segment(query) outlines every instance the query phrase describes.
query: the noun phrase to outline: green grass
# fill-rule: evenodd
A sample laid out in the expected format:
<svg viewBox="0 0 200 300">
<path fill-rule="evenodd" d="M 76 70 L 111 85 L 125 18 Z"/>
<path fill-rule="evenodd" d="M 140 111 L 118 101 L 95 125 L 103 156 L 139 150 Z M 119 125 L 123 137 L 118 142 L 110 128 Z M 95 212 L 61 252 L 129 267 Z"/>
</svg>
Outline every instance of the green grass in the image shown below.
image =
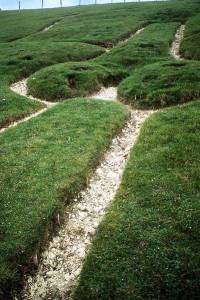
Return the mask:
<svg viewBox="0 0 200 300">
<path fill-rule="evenodd" d="M 83 299 L 100 300 L 114 299 L 118 300 L 149 299 L 198 299 L 200 290 L 199 277 L 199 264 L 200 260 L 199 249 L 199 228 L 200 207 L 199 196 L 200 181 L 199 174 L 200 146 L 199 133 L 200 111 L 200 100 L 185 105 L 167 109 L 155 114 L 147 121 L 142 129 L 138 142 L 132 151 L 130 159 L 124 173 L 121 186 L 113 203 L 98 229 L 91 249 L 86 259 L 75 294 L 74 299 L 79 300 Z"/>
<path fill-rule="evenodd" d="M 200 12 L 199 0 L 176 1 L 86 6 L 73 8 L 16 12 L 0 12 L 0 127 L 41 108 L 41 104 L 15 94 L 8 89 L 10 84 L 24 77 L 31 76 L 28 82 L 30 91 L 35 95 L 52 101 L 87 95 L 99 89 L 101 85 L 117 84 L 121 80 L 132 75 L 120 85 L 132 105 L 132 95 L 142 89 L 146 97 L 151 96 L 147 106 L 139 100 L 138 107 L 157 107 L 185 102 L 199 94 L 198 78 L 199 67 L 198 62 L 178 63 L 173 62 L 168 51 L 178 26 L 186 22 L 186 34 L 180 50 L 187 58 L 198 59 L 198 19 L 194 16 Z M 198 288 L 196 265 L 197 256 L 195 239 L 197 235 L 197 204 L 196 200 L 197 178 L 195 171 L 198 152 L 197 129 L 199 102 L 167 110 L 154 116 L 146 124 L 136 148 L 127 167 L 119 194 L 99 230 L 92 249 L 87 259 L 76 294 L 76 299 L 191 299 L 196 297 Z M 21 271 L 34 249 L 41 246 L 44 232 L 54 214 L 64 206 L 86 183 L 88 177 L 98 162 L 113 135 L 121 128 L 128 114 L 125 106 L 108 102 L 74 99 L 62 103 L 46 112 L 37 118 L 6 131 L 0 136 L 1 162 L 0 189 L 1 193 L 0 210 L 0 298 L 7 299 L 10 291 L 20 280 Z M 140 35 L 131 38 L 125 45 L 119 45 L 108 53 L 99 45 L 111 47 L 143 26 L 147 26 Z M 140 87 L 132 79 L 134 75 L 138 81 L 147 77 Z M 41 30 L 57 21 L 56 25 L 46 32 Z M 171 93 L 165 92 L 168 85 Z M 155 77 L 149 76 L 152 71 Z"/>
<path fill-rule="evenodd" d="M 197 16 L 192 17 L 187 21 L 186 26 L 184 37 L 184 38 L 181 44 L 181 49 L 180 49 L 182 54 L 185 58 L 190 59 L 200 60 L 200 18 L 200 14 L 195 15 Z"/>
<path fill-rule="evenodd" d="M 103 66 L 99 65 L 94 62 L 80 62 L 78 63 L 71 63 L 57 64 L 57 65 L 45 68 L 35 73 L 29 77 L 28 82 L 28 86 L 30 94 L 36 97 L 44 99 L 48 101 L 56 101 L 69 98 L 80 96 L 87 96 L 93 93 L 99 89 L 104 85 L 118 82 L 125 76 L 126 72 L 121 69 L 117 68 L 107 68 Z"/>
<path fill-rule="evenodd" d="M 17 41 L 10 43 L 2 43 L 0 50 L 0 75 L 7 77 L 9 75 L 12 80 L 16 80 L 16 78 L 24 77 L 30 75 L 34 72 L 42 68 L 47 66 L 69 61 L 82 61 L 94 58 L 104 53 L 105 50 L 101 47 L 94 45 L 89 45 L 84 43 L 72 42 L 54 42 L 46 41 L 42 43 L 40 42 L 27 42 Z"/>
<path fill-rule="evenodd" d="M 1 153 L 0 168 L 1 172 L 0 179 L 0 217 L 1 221 L 0 226 L 1 237 L 0 246 L 0 295 L 9 291 L 19 279 L 21 267 L 27 262 L 29 256 L 35 248 L 38 248 L 49 222 L 58 210 L 62 208 L 64 204 L 68 204 L 77 192 L 84 187 L 88 178 L 102 156 L 111 139 L 122 127 L 128 115 L 127 109 L 123 105 L 108 101 L 77 99 L 60 104 L 44 113 L 40 116 L 5 132 L 0 137 L 0 145 Z"/>
<path fill-rule="evenodd" d="M 187 62 L 186 61 L 178 62 L 174 60 L 168 60 L 166 61 L 146 66 L 135 70 L 132 75 L 123 81 L 121 83 L 118 88 L 118 95 L 124 102 L 132 105 L 133 107 L 142 109 L 147 108 L 160 108 L 183 103 L 200 97 L 200 63 L 195 61 Z"/>
<path fill-rule="evenodd" d="M 13 121 L 21 118 L 41 108 L 41 104 L 20 96 L 10 91 L 9 86 L 11 83 L 28 76 L 39 69 L 43 67 L 67 61 L 86 60 L 102 54 L 105 51 L 100 47 L 94 45 L 90 45 L 82 43 L 58 42 L 60 43 L 48 42 L 41 43 L 37 42 L 32 43 L 30 42 L 18 42 L 6 43 L 2 43 L 0 49 L 0 102 L 1 106 L 0 115 L 0 127 L 10 124 Z"/>
</svg>

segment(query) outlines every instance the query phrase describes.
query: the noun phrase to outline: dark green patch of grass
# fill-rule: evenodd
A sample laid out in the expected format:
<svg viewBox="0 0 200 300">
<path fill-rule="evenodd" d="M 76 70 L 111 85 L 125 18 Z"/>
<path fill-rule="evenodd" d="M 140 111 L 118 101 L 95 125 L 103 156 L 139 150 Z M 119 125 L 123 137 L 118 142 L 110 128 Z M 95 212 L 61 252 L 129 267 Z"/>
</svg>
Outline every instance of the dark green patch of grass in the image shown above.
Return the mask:
<svg viewBox="0 0 200 300">
<path fill-rule="evenodd" d="M 81 300 L 108 299 L 124 300 L 143 299 L 198 299 L 200 288 L 199 278 L 200 274 L 199 267 L 200 258 L 199 251 L 199 242 L 200 228 L 199 224 L 200 212 L 199 192 L 200 188 L 199 168 L 200 154 L 199 150 L 200 144 L 199 136 L 200 108 L 200 100 L 179 107 L 167 109 L 154 115 L 145 123 L 138 141 L 132 152 L 123 177 L 122 183 L 115 200 L 97 231 L 92 247 L 86 259 L 75 295 L 73 299 Z"/>
<path fill-rule="evenodd" d="M 176 30 L 178 26 L 178 23 L 156 23 L 147 26 L 144 31 L 137 35 L 131 38 L 127 43 L 120 45 L 109 52 L 96 59 L 96 62 L 104 64 L 113 63 L 126 67 L 130 71 L 139 66 L 147 64 L 153 63 L 169 56 L 169 46 L 173 40 Z"/>
<path fill-rule="evenodd" d="M 48 100 L 53 101 L 80 96 L 87 96 L 92 93 L 98 90 L 104 83 L 107 84 L 114 82 L 118 82 L 120 80 L 125 76 L 126 72 L 120 69 L 109 68 L 99 65 L 94 62 L 81 62 L 77 63 L 68 63 L 60 64 L 53 66 L 45 68 L 35 73 L 29 78 L 28 82 L 28 86 L 30 94 L 40 98 Z"/>
<path fill-rule="evenodd" d="M 97 164 L 113 136 L 123 125 L 128 115 L 127 109 L 123 105 L 107 101 L 77 99 L 60 104 L 44 113 L 40 116 L 5 132 L 0 137 L 1 160 L 0 193 L 1 202 L 0 207 L 0 230 L 1 234 L 0 249 L 0 294 L 8 292 L 19 279 L 19 271 L 35 248 L 39 246 L 48 223 L 57 210 L 62 208 L 64 203 L 68 203 L 71 199 L 85 184 L 93 169 Z"/>
<path fill-rule="evenodd" d="M 182 54 L 185 58 L 190 59 L 200 60 L 200 14 L 198 14 L 195 16 L 190 18 L 186 24 L 186 28 L 184 38 L 181 44 L 181 49 L 180 49 Z"/>
<path fill-rule="evenodd" d="M 126 79 L 119 85 L 118 94 L 121 99 L 126 102 L 137 108 L 157 108 L 184 103 L 196 98 L 196 99 L 200 97 L 200 62 L 178 62 L 174 60 L 169 60 L 163 62 L 150 65 L 136 69 L 131 76 Z"/>
</svg>

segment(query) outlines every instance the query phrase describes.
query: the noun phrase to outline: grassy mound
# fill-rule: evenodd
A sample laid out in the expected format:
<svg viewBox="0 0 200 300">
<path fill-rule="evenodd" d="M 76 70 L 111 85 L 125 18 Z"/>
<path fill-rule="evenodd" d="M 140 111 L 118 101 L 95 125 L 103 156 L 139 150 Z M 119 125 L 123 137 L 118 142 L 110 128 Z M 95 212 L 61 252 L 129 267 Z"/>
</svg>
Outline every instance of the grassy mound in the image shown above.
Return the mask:
<svg viewBox="0 0 200 300">
<path fill-rule="evenodd" d="M 146 66 L 138 69 L 133 72 L 133 75 L 124 80 L 118 87 L 118 94 L 121 99 L 137 108 L 160 108 L 172 105 L 183 103 L 200 97 L 200 62 L 179 62 L 171 60 Z"/>
<path fill-rule="evenodd" d="M 94 62 L 80 62 L 78 63 L 68 63 L 60 64 L 42 69 L 31 76 L 28 80 L 28 86 L 30 94 L 37 97 L 51 101 L 56 101 L 64 99 L 69 98 L 80 96 L 87 96 L 92 93 L 98 90 L 103 84 L 107 84 L 117 82 L 123 78 L 126 74 L 123 70 L 113 67 L 109 68 L 99 65 Z"/>
<path fill-rule="evenodd" d="M 199 263 L 200 259 L 199 248 L 199 237 L 200 233 L 199 220 L 200 216 L 199 187 L 200 180 L 198 171 L 200 158 L 199 148 L 200 144 L 199 134 L 200 110 L 200 100 L 175 108 L 170 108 L 155 114 L 145 123 L 138 141 L 132 152 L 124 174 L 121 186 L 115 199 L 98 230 L 91 249 L 84 265 L 74 299 L 80 300 L 95 299 L 130 299 L 198 299 L 200 290 L 199 273 Z"/>
<path fill-rule="evenodd" d="M 77 99 L 72 101 L 65 102 L 47 111 L 40 116 L 5 132 L 0 137 L 1 158 L 0 185 L 0 221 L 1 240 L 0 245 L 0 299 L 2 294 L 8 292 L 19 279 L 19 270 L 27 261 L 28 257 L 41 242 L 45 229 L 53 215 L 79 191 L 85 184 L 93 169 L 101 158 L 103 152 L 108 145 L 112 137 L 123 125 L 128 115 L 127 109 L 123 105 L 107 101 Z"/>
<path fill-rule="evenodd" d="M 200 14 L 198 14 L 195 16 L 190 18 L 186 24 L 185 35 L 184 33 L 184 38 L 181 44 L 181 48 L 180 50 L 182 54 L 185 58 L 190 59 L 200 60 L 200 18 Z"/>
<path fill-rule="evenodd" d="M 17 95 L 10 91 L 9 84 L 23 77 L 28 76 L 39 69 L 43 67 L 67 61 L 86 60 L 97 56 L 103 53 L 104 51 L 101 47 L 80 43 L 60 42 L 56 43 L 52 42 L 45 42 L 42 44 L 38 42 L 21 42 L 8 43 L 2 43 L 0 49 L 0 103 L 1 107 L 0 114 L 0 128 L 12 122 L 27 115 L 32 112 L 41 108 L 41 104 L 27 99 L 27 98 Z"/>
</svg>

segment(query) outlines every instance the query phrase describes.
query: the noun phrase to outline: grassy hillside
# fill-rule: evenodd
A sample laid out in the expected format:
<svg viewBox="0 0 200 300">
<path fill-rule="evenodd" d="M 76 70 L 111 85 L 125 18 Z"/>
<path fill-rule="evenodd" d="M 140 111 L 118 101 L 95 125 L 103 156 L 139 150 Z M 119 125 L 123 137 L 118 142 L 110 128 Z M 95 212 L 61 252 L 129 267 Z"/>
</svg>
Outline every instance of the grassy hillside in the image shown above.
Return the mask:
<svg viewBox="0 0 200 300">
<path fill-rule="evenodd" d="M 162 39 L 161 46 L 152 33 L 149 26 L 146 32 L 150 34 L 149 39 L 144 33 L 143 38 L 147 40 L 145 43 L 139 40 L 136 44 L 132 41 L 125 47 L 119 47 L 115 50 L 99 59 L 98 64 L 104 65 L 117 64 L 113 70 L 120 64 L 126 67 L 133 67 L 140 63 L 145 64 L 158 58 L 157 55 L 161 50 L 161 56 L 165 56 L 164 49 L 172 39 L 173 33 L 173 23 L 186 22 L 188 18 L 194 16 L 200 10 L 197 0 L 189 1 L 177 1 L 150 3 L 134 3 L 77 7 L 73 8 L 34 10 L 35 11 L 27 10 L 20 13 L 12 11 L 6 12 L 1 12 L 0 24 L 1 26 L 0 41 L 1 45 L 0 54 L 0 80 L 1 84 L 0 91 L 0 98 L 3 108 L 0 113 L 0 121 L 1 127 L 34 111 L 40 109 L 40 104 L 32 103 L 24 98 L 15 95 L 9 91 L 9 85 L 11 81 L 15 81 L 24 76 L 28 76 L 32 73 L 48 65 L 53 65 L 61 62 L 76 61 L 80 61 L 97 56 L 103 53 L 103 48 L 95 48 L 90 43 L 111 47 L 123 38 L 128 36 L 137 29 L 150 23 L 158 23 L 151 26 L 166 29 L 166 38 L 159 36 Z M 55 26 L 48 31 L 44 32 L 44 28 L 55 23 Z M 171 25 L 164 24 L 172 21 Z M 88 43 L 87 45 L 82 42 Z"/>
<path fill-rule="evenodd" d="M 200 289 L 199 276 L 199 263 L 200 259 L 199 250 L 199 237 L 200 233 L 199 220 L 200 214 L 199 191 L 199 164 L 200 156 L 199 152 L 200 142 L 199 138 L 200 106 L 200 100 L 189 104 L 165 110 L 155 114 L 145 123 L 138 141 L 132 152 L 122 180 L 122 184 L 114 201 L 97 231 L 92 247 L 86 259 L 74 298 L 78 300 L 85 299 L 117 299 L 198 299 Z"/>
<path fill-rule="evenodd" d="M 199 33 L 198 16 L 200 9 L 198 0 L 156 2 L 85 6 L 81 7 L 15 12 L 0 12 L 0 128 L 32 112 L 43 108 L 41 104 L 20 96 L 10 91 L 10 84 L 27 76 L 29 90 L 34 96 L 53 101 L 69 99 L 32 120 L 4 132 L 0 137 L 1 160 L 0 193 L 0 298 L 6 299 L 14 286 L 20 282 L 20 274 L 30 255 L 41 242 L 45 230 L 56 211 L 63 207 L 65 200 L 70 200 L 73 195 L 82 188 L 114 134 L 122 127 L 128 114 L 124 105 L 109 102 L 70 98 L 80 96 L 87 96 L 104 85 L 117 85 L 123 80 L 119 87 L 119 94 L 122 100 L 140 108 L 159 107 L 185 102 L 199 97 L 199 61 L 199 47 L 197 41 Z M 198 185 L 196 170 L 198 156 L 197 123 L 199 119 L 199 101 L 181 107 L 168 109 L 155 115 L 145 126 L 140 139 L 128 165 L 119 194 L 99 230 L 92 249 L 87 260 L 75 295 L 76 299 L 184 299 L 183 292 L 195 299 L 198 288 L 196 263 L 198 258 L 196 251 L 198 203 L 196 193 Z M 177 63 L 170 56 L 169 49 L 178 26 L 186 22 L 186 33 L 181 49 L 183 55 L 193 61 Z M 131 38 L 125 43 L 118 43 L 141 27 L 146 27 L 140 34 Z M 46 32 L 42 29 L 52 24 L 56 24 Z"/>
<path fill-rule="evenodd" d="M 155 3 L 132 3 L 107 5 L 85 6 L 77 8 L 70 8 L 69 14 L 65 17 L 53 28 L 47 32 L 40 32 L 30 36 L 28 39 L 33 41 L 38 40 L 52 40 L 59 41 L 57 40 L 79 41 L 104 45 L 110 44 L 110 45 L 114 44 L 122 38 L 128 36 L 130 32 L 134 32 L 137 27 L 140 27 L 144 24 L 158 22 L 185 22 L 191 15 L 196 14 L 199 9 L 198 5 L 198 1 L 172 1 L 163 3 L 162 1 Z"/>
</svg>

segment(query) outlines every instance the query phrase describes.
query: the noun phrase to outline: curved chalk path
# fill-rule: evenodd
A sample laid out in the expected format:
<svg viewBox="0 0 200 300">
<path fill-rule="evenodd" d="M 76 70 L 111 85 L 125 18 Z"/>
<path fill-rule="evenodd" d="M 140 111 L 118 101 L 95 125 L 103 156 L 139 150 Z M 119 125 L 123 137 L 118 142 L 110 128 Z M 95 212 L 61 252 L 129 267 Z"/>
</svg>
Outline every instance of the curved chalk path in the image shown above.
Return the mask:
<svg viewBox="0 0 200 300">
<path fill-rule="evenodd" d="M 183 38 L 184 37 L 185 25 L 181 25 L 177 30 L 176 35 L 175 33 L 175 38 L 172 44 L 170 51 L 171 55 L 177 60 L 181 60 L 185 59 L 181 57 L 180 52 L 180 45 Z"/>
</svg>

